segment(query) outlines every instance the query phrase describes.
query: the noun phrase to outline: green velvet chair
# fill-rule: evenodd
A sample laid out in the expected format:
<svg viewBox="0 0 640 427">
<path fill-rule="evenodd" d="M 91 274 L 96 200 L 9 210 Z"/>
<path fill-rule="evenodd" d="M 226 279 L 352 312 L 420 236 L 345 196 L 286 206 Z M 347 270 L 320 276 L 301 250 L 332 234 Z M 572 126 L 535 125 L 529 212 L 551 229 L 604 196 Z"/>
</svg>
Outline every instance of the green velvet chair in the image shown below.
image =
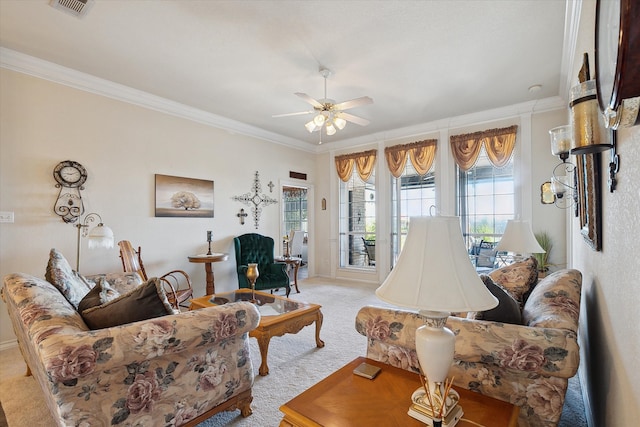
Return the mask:
<svg viewBox="0 0 640 427">
<path fill-rule="evenodd" d="M 250 288 L 250 284 L 246 277 L 246 273 L 249 263 L 258 263 L 259 276 L 255 285 L 255 290 L 271 290 L 284 287 L 288 298 L 290 291 L 290 280 L 286 270 L 286 263 L 274 263 L 274 239 L 270 237 L 261 235 L 256 233 L 249 233 L 234 238 L 234 242 L 239 288 Z"/>
</svg>

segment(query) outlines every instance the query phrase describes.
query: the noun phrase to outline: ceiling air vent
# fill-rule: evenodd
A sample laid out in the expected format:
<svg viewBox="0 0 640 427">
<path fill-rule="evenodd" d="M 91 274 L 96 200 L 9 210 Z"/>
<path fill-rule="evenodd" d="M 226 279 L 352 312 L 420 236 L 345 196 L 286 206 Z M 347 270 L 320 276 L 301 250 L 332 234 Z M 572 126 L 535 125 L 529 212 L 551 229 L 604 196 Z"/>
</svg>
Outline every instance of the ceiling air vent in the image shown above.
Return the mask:
<svg viewBox="0 0 640 427">
<path fill-rule="evenodd" d="M 51 0 L 50 4 L 54 8 L 77 17 L 80 18 L 84 17 L 89 11 L 93 5 L 95 0 Z"/>
</svg>

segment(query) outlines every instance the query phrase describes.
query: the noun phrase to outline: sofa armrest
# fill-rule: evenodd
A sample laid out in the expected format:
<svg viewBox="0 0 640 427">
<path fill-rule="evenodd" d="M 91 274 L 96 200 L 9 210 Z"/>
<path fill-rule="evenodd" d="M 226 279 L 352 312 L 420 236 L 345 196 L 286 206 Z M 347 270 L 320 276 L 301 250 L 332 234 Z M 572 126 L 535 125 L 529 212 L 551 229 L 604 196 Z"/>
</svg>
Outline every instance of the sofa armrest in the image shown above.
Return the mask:
<svg viewBox="0 0 640 427">
<path fill-rule="evenodd" d="M 40 355 L 47 371 L 53 381 L 66 381 L 92 374 L 96 371 L 105 371 L 137 362 L 141 363 L 168 354 L 186 353 L 185 359 L 196 347 L 211 346 L 225 342 L 232 344 L 245 338 L 245 334 L 257 327 L 260 317 L 258 310 L 253 304 L 246 302 L 235 302 L 229 304 L 171 315 L 104 329 L 66 334 L 56 334 L 43 339 L 40 344 Z"/>
</svg>

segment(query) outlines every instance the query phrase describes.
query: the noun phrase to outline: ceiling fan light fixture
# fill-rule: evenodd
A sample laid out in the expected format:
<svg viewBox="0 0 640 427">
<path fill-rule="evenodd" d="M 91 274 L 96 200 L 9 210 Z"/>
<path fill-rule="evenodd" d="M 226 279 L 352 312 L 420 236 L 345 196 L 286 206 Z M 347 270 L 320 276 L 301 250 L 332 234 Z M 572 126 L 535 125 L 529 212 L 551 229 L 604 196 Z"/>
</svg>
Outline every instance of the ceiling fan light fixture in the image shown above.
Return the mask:
<svg viewBox="0 0 640 427">
<path fill-rule="evenodd" d="M 317 126 L 321 126 L 325 123 L 326 119 L 327 118 L 323 115 L 325 114 L 317 114 L 313 120 L 316 125 Z"/>
<path fill-rule="evenodd" d="M 344 129 L 344 128 L 346 125 L 346 120 L 340 117 L 335 117 L 334 121 L 333 119 L 333 124 L 340 130 Z"/>
<path fill-rule="evenodd" d="M 309 133 L 311 133 L 315 131 L 317 127 L 313 119 L 305 124 L 305 127 Z"/>
<path fill-rule="evenodd" d="M 326 134 L 330 136 L 335 134 L 336 132 L 336 128 L 332 125 L 334 124 L 328 123 L 326 126 Z"/>
</svg>

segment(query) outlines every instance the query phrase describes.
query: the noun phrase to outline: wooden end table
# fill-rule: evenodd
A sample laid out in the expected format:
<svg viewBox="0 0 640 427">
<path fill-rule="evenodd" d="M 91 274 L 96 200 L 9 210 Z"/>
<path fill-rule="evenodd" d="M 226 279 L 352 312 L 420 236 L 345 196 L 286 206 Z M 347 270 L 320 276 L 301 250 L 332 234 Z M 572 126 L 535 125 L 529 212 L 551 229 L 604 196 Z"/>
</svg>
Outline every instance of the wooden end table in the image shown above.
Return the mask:
<svg viewBox="0 0 640 427">
<path fill-rule="evenodd" d="M 363 357 L 359 357 L 280 407 L 280 411 L 285 413 L 279 427 L 316 427 L 325 426 L 358 427 L 378 426 L 393 427 L 425 427 L 424 423 L 408 415 L 412 392 L 422 385 L 417 374 Z M 474 427 L 475 424 L 465 421 L 465 419 L 484 426 L 499 427 L 516 427 L 519 411 L 518 406 L 457 387 L 455 389 L 460 395 L 460 404 L 464 412 L 463 419 L 457 423 L 455 427 Z M 371 380 L 353 374 L 353 370 L 363 361 L 383 369 L 376 378 Z"/>
<path fill-rule="evenodd" d="M 258 327 L 248 334 L 257 339 L 261 355 L 261 364 L 259 368 L 259 375 L 264 376 L 269 375 L 269 368 L 267 363 L 268 349 L 271 338 L 289 333 L 295 334 L 303 328 L 315 322 L 316 326 L 315 337 L 317 347 L 322 348 L 325 344 L 319 337 L 323 319 L 320 305 L 302 302 L 260 291 L 255 291 L 255 299 L 259 301 L 258 307 L 261 317 Z M 190 310 L 219 305 L 235 301 L 248 301 L 252 299 L 252 290 L 243 288 L 235 291 L 222 293 L 191 299 Z"/>
<path fill-rule="evenodd" d="M 215 253 L 211 254 L 201 254 L 188 257 L 188 260 L 193 263 L 205 263 L 206 281 L 206 294 L 211 295 L 215 294 L 215 289 L 214 276 L 213 272 L 212 263 L 215 262 L 226 261 L 228 258 L 228 254 L 224 253 Z"/>
<path fill-rule="evenodd" d="M 275 262 L 283 263 L 287 263 L 287 269 L 292 264 L 294 268 L 294 285 L 297 293 L 300 293 L 298 286 L 298 279 L 297 281 L 299 267 L 300 267 L 302 262 L 302 258 L 298 257 L 293 257 L 279 256 L 274 258 Z"/>
</svg>

